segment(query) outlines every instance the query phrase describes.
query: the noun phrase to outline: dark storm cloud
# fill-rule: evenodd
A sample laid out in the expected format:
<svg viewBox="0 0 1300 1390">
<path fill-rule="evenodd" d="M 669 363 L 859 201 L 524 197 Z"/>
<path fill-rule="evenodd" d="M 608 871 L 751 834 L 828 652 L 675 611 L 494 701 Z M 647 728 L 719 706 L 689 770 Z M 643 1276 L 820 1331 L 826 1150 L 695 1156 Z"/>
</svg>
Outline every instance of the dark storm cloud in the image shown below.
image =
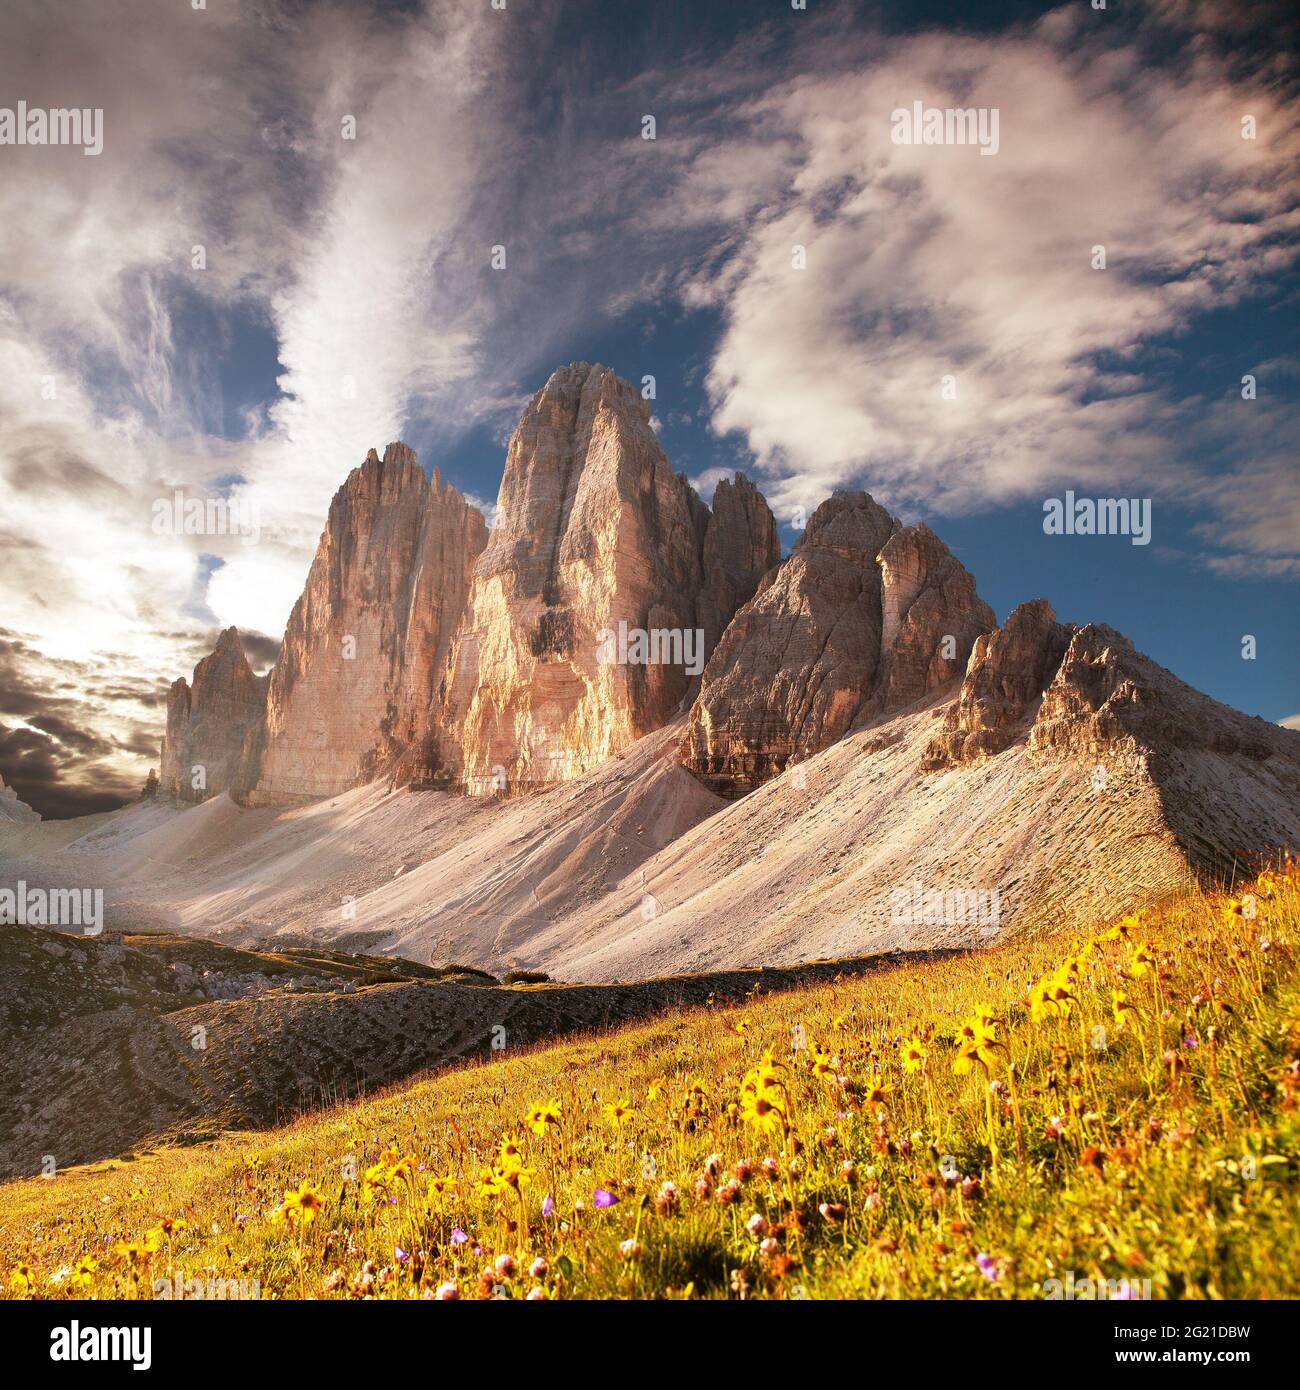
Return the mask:
<svg viewBox="0 0 1300 1390">
<path fill-rule="evenodd" d="M 117 809 L 135 796 L 139 789 L 120 773 L 86 764 L 55 739 L 31 728 L 11 728 L 0 723 L 0 774 L 21 799 L 47 819 L 61 819 Z"/>
<path fill-rule="evenodd" d="M 89 758 L 104 756 L 112 751 L 115 746 L 113 742 L 100 736 L 92 730 L 79 727 L 70 720 L 55 714 L 46 713 L 29 715 L 28 723 L 31 728 L 46 733 L 59 741 L 65 748 Z"/>
<path fill-rule="evenodd" d="M 113 667 L 112 657 L 77 662 L 50 658 L 33 647 L 23 633 L 0 628 L 0 716 L 7 721 L 0 742 L 0 775 L 26 802 L 47 818 L 61 818 L 112 809 L 135 796 L 137 779 L 121 765 L 123 756 L 157 763 L 162 721 L 160 710 L 165 690 L 160 681 L 127 677 L 105 682 L 104 669 Z"/>
<path fill-rule="evenodd" d="M 240 630 L 240 637 L 247 659 L 255 671 L 263 671 L 273 665 L 278 658 L 281 645 L 280 641 L 260 632 L 249 630 Z"/>
</svg>

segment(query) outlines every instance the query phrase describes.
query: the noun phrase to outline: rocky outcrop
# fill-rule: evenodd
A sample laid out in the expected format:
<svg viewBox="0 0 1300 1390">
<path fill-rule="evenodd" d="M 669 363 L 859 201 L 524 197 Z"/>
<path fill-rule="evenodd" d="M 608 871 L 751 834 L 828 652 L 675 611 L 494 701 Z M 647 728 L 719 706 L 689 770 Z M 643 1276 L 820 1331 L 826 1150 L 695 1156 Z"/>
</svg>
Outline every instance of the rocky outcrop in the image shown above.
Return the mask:
<svg viewBox="0 0 1300 1390">
<path fill-rule="evenodd" d="M 1287 732 L 1261 719 L 1248 717 L 1204 696 L 1137 651 L 1124 635 L 1100 623 L 1079 627 L 1058 623 L 1046 599 L 1020 605 L 999 630 L 977 639 L 958 700 L 946 711 L 944 729 L 927 745 L 922 765 L 929 769 L 960 766 L 995 754 L 1020 741 L 1032 756 L 1058 760 L 1075 759 L 1088 768 L 1116 756 L 1145 763 L 1170 757 L 1180 751 L 1198 750 L 1262 762 L 1275 754 L 1295 758 L 1297 743 Z"/>
<path fill-rule="evenodd" d="M 1129 638 L 1104 624 L 1090 624 L 1073 630 L 1069 643 L 1044 694 L 1028 738 L 1029 751 L 1046 756 L 1100 758 L 1112 753 L 1136 753 L 1158 758 L 1195 750 L 1263 762 L 1275 754 L 1294 758 L 1300 745 L 1293 733 L 1261 719 L 1247 716 L 1203 695 L 1136 650 Z"/>
<path fill-rule="evenodd" d="M 1005 753 L 1062 785 L 1088 788 L 1106 833 L 1091 832 L 1092 851 L 1112 856 L 1128 853 L 1140 865 L 1132 845 L 1165 834 L 1190 868 L 1217 876 L 1232 875 L 1300 842 L 1300 736 L 1263 720 L 1241 714 L 1197 692 L 1140 652 L 1121 633 L 1098 623 L 1078 628 L 1058 623 L 1044 599 L 1017 608 L 1001 629 L 976 642 L 959 698 L 946 712 L 944 730 L 929 740 L 920 762 L 921 771 L 973 768 Z M 1119 830 L 1120 809 L 1135 797 L 1147 799 L 1142 812 L 1150 830 L 1135 822 Z"/>
<path fill-rule="evenodd" d="M 608 368 L 578 363 L 555 372 L 526 408 L 510 441 L 492 538 L 476 565 L 471 592 L 446 674 L 438 733 L 438 757 L 455 781 L 473 791 L 510 791 L 572 779 L 671 719 L 703 667 L 708 631 L 719 631 L 775 552 L 775 527 L 765 503 L 744 479 L 726 486 L 716 516 L 671 468 L 650 425 L 647 402 Z"/>
<path fill-rule="evenodd" d="M 703 584 L 697 604 L 697 622 L 704 632 L 706 652 L 712 652 L 735 612 L 752 598 L 763 576 L 781 561 L 781 548 L 775 519 L 757 487 L 739 471 L 729 480 L 724 478 L 717 483 L 705 532 L 702 556 Z"/>
<path fill-rule="evenodd" d="M 906 706 L 961 674 L 976 635 L 995 626 L 994 614 L 976 595 L 972 578 L 927 527 L 904 528 L 864 492 L 839 492 L 817 509 L 791 556 L 764 580 L 754 598 L 739 611 L 711 657 L 679 749 L 684 765 L 718 794 L 735 797 L 828 746 L 859 722 Z"/>
<path fill-rule="evenodd" d="M 246 792 L 255 771 L 246 752 L 262 723 L 266 705 L 266 679 L 255 676 L 248 662 L 236 628 L 223 630 L 212 653 L 195 666 L 191 685 L 182 678 L 172 684 L 167 697 L 166 734 L 162 744 L 160 786 L 163 791 L 184 801 L 199 801 L 228 790 L 238 793 Z"/>
<path fill-rule="evenodd" d="M 18 798 L 16 791 L 5 784 L 4 779 L 0 775 L 0 824 L 9 823 L 19 824 L 40 822 L 41 818 L 40 814 Z"/>
<path fill-rule="evenodd" d="M 279 660 L 271 673 L 256 785 L 248 800 L 257 805 L 332 795 L 373 776 L 393 759 L 428 746 L 432 701 L 455 625 L 464 607 L 471 571 L 488 538 L 483 517 L 436 471 L 427 479 L 408 446 L 393 442 L 380 459 L 374 449 L 336 493 L 305 587 L 289 619 Z"/>
<path fill-rule="evenodd" d="M 1016 608 L 1001 628 L 981 635 L 974 643 L 958 700 L 946 712 L 944 730 L 933 738 L 924 755 L 925 767 L 936 768 L 958 765 L 1000 752 L 1018 738 L 1027 736 L 1027 721 L 1037 713 L 1040 700 L 1055 674 L 1075 629 L 1057 622 L 1050 604 L 1039 598 Z"/>
<path fill-rule="evenodd" d="M 995 614 L 977 594 L 974 579 L 926 525 L 896 531 L 883 546 L 878 557 L 882 590 L 881 679 L 873 700 L 868 702 L 872 714 L 903 708 L 962 675 L 975 640 L 996 626 Z"/>
<path fill-rule="evenodd" d="M 166 724 L 160 752 L 160 782 L 163 789 L 173 796 L 178 796 L 188 737 L 191 703 L 191 695 L 188 681 L 182 677 L 174 681 L 169 688 L 166 700 Z"/>
<path fill-rule="evenodd" d="M 750 790 L 785 767 L 834 741 L 847 730 L 878 670 L 882 627 L 881 591 L 875 558 L 898 524 L 865 493 L 838 493 L 818 508 L 787 561 L 767 576 L 753 599 L 738 612 L 710 659 L 681 746 L 682 763 L 714 791 L 731 796 Z"/>
</svg>

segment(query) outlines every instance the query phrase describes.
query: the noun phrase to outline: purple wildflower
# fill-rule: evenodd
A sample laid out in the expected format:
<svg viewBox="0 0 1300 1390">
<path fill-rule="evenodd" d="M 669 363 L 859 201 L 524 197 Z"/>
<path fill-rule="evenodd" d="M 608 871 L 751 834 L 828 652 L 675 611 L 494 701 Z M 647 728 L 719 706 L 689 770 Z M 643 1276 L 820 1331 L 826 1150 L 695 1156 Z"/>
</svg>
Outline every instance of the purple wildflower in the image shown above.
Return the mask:
<svg viewBox="0 0 1300 1390">
<path fill-rule="evenodd" d="M 611 1192 L 602 1188 L 597 1188 L 594 1193 L 593 1201 L 596 1208 L 606 1208 L 610 1207 L 618 1202 L 618 1198 Z"/>
</svg>

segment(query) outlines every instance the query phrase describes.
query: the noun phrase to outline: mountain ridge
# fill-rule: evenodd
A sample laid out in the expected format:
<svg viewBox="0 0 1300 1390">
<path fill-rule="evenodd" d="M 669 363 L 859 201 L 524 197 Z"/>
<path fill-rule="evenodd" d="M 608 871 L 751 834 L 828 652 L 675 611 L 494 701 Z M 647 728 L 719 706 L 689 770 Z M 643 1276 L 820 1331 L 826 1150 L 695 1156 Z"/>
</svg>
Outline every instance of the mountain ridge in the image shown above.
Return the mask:
<svg viewBox="0 0 1300 1390">
<path fill-rule="evenodd" d="M 862 491 L 839 491 L 817 508 L 792 552 L 782 559 L 771 509 L 743 474 L 722 482 L 709 509 L 663 456 L 641 395 L 603 366 L 562 367 L 530 401 L 510 442 L 495 529 L 400 442 L 368 457 L 339 490 L 276 668 L 254 678 L 232 628 L 169 701 L 162 798 L 70 836 L 25 827 L 22 851 L 35 874 L 98 874 L 109 886 L 109 916 L 246 943 L 283 933 L 324 941 L 364 929 L 383 952 L 494 968 L 519 964 L 583 981 L 986 942 L 1010 929 L 1128 910 L 1140 895 L 1233 876 L 1300 845 L 1300 734 L 1238 713 L 1187 686 L 1106 625 L 1061 623 L 1045 598 L 1020 604 L 1000 626 L 971 576 L 927 525 L 904 525 Z M 613 624 L 701 637 L 699 671 L 688 670 L 685 648 L 643 668 L 601 658 L 601 641 Z"/>
</svg>

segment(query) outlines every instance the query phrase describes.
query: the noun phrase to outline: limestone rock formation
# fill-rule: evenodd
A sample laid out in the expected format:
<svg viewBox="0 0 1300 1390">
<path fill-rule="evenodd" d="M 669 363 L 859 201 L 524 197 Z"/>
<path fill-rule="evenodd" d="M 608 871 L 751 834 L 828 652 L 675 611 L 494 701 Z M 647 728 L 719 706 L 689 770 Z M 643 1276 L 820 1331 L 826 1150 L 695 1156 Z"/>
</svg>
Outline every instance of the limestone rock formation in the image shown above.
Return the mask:
<svg viewBox="0 0 1300 1390">
<path fill-rule="evenodd" d="M 430 707 L 454 627 L 463 608 L 473 565 L 488 540 L 484 519 L 435 469 L 430 482 L 407 446 L 393 442 L 380 459 L 374 449 L 336 493 L 305 587 L 290 617 L 278 661 L 271 674 L 253 805 L 329 796 L 372 777 L 391 760 L 428 742 Z"/>
<path fill-rule="evenodd" d="M 172 684 L 168 693 L 166 733 L 162 744 L 160 788 L 178 799 L 197 802 L 227 790 L 242 792 L 250 785 L 253 771 L 246 754 L 246 744 L 261 726 L 266 706 L 266 679 L 257 677 L 249 665 L 236 628 L 223 630 L 212 653 L 195 666 L 191 685 L 183 677 Z"/>
<path fill-rule="evenodd" d="M 41 821 L 40 814 L 18 798 L 16 791 L 5 784 L 4 779 L 0 775 L 0 824 L 9 823 L 32 823 Z"/>
<path fill-rule="evenodd" d="M 697 621 L 705 633 L 705 650 L 711 653 L 735 612 L 752 598 L 763 576 L 781 561 L 781 548 L 775 519 L 758 489 L 746 476 L 738 472 L 732 478 L 719 480 L 713 497 L 702 552 L 703 586 L 697 605 Z"/>
<path fill-rule="evenodd" d="M 456 781 L 474 791 L 512 790 L 566 780 L 580 775 L 672 718 L 702 667 L 708 634 L 724 626 L 735 604 L 776 555 L 775 527 L 765 503 L 744 479 L 725 486 L 719 512 L 712 516 L 682 476 L 674 474 L 649 423 L 648 405 L 634 388 L 603 366 L 578 363 L 555 372 L 526 408 L 509 444 L 493 534 L 475 569 L 472 588 L 445 677 L 438 733 L 438 755 Z M 639 632 L 659 644 L 641 661 L 633 644 Z"/>
<path fill-rule="evenodd" d="M 1042 695 L 1054 677 L 1075 629 L 1057 622 L 1051 606 L 1042 598 L 1016 607 L 1000 629 L 980 636 L 974 644 L 959 698 L 946 712 L 944 730 L 932 740 L 925 753 L 925 765 L 935 768 L 957 765 L 1000 752 L 1028 730 L 1024 724 L 1036 714 Z"/>
<path fill-rule="evenodd" d="M 977 595 L 973 578 L 926 525 L 899 530 L 884 544 L 878 557 L 882 584 L 881 682 L 871 707 L 873 713 L 900 709 L 961 675 L 975 639 L 997 625 L 994 613 Z"/>
<path fill-rule="evenodd" d="M 577 775 L 668 721 L 694 692 L 711 646 L 781 555 L 775 520 L 755 486 L 740 474 L 719 483 L 712 512 L 663 456 L 641 395 L 604 367 L 578 363 L 556 372 L 526 409 L 512 438 L 500 493 L 500 522 L 490 541 L 481 515 L 435 472 L 430 483 L 405 444 L 390 444 L 381 459 L 373 450 L 336 493 L 305 588 L 291 615 L 265 699 L 265 718 L 234 720 L 207 791 L 229 787 L 251 805 L 285 804 L 332 795 L 386 772 L 398 782 L 454 781 L 475 791 L 550 783 Z M 196 695 L 182 679 L 170 690 L 160 786 L 188 797 Z"/>
<path fill-rule="evenodd" d="M 1089 757 L 1120 751 L 1167 757 L 1182 750 L 1198 750 L 1264 762 L 1276 753 L 1294 757 L 1298 746 L 1293 733 L 1263 719 L 1247 716 L 1196 691 L 1136 649 L 1127 637 L 1102 623 L 1076 628 L 1043 698 L 1028 739 L 1030 752 Z"/>
<path fill-rule="evenodd" d="M 905 706 L 960 675 L 976 636 L 996 625 L 993 613 L 976 595 L 972 578 L 927 527 L 904 528 L 864 492 L 838 492 L 816 510 L 795 549 L 736 616 L 711 657 L 679 749 L 684 764 L 711 789 L 725 796 L 739 795 L 833 743 L 858 722 Z"/>
</svg>

